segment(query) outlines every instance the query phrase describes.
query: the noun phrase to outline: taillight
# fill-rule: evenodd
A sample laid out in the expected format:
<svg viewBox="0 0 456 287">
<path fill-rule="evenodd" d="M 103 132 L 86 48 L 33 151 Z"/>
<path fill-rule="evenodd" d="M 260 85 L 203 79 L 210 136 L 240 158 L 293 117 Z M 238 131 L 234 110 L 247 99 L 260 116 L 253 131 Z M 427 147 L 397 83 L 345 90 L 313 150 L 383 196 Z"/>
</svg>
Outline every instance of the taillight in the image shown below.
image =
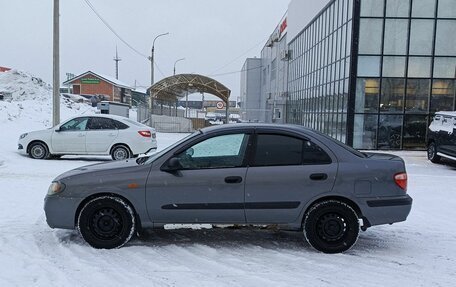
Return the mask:
<svg viewBox="0 0 456 287">
<path fill-rule="evenodd" d="M 150 138 L 151 136 L 151 132 L 149 131 L 138 131 L 138 132 L 141 136 Z"/>
<path fill-rule="evenodd" d="M 399 173 L 394 176 L 395 183 L 399 186 L 399 187 L 405 191 L 407 191 L 407 174 L 405 173 Z"/>
</svg>

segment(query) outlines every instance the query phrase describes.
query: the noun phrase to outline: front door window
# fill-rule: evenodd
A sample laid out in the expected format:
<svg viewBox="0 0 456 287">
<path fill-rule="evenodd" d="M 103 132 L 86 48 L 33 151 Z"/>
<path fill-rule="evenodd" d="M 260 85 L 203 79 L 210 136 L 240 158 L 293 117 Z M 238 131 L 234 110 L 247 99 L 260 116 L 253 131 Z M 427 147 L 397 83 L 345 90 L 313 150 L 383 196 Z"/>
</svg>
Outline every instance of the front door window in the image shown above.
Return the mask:
<svg viewBox="0 0 456 287">
<path fill-rule="evenodd" d="M 192 146 L 177 156 L 181 165 L 182 169 L 199 169 L 222 168 L 231 168 L 243 166 L 244 158 L 249 136 L 245 134 L 232 134 L 228 135 L 218 136 L 207 139 Z"/>
</svg>

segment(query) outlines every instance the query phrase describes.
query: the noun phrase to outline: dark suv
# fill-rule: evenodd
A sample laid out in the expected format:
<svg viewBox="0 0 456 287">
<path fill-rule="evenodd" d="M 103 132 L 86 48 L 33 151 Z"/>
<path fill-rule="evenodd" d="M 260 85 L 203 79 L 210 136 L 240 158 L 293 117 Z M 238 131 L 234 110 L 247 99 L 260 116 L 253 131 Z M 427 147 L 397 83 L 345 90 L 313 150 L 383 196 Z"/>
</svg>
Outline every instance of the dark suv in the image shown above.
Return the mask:
<svg viewBox="0 0 456 287">
<path fill-rule="evenodd" d="M 436 163 L 440 161 L 442 157 L 456 161 L 456 112 L 437 112 L 429 128 L 428 139 L 427 143 L 428 149 L 428 158 L 431 162 Z"/>
</svg>

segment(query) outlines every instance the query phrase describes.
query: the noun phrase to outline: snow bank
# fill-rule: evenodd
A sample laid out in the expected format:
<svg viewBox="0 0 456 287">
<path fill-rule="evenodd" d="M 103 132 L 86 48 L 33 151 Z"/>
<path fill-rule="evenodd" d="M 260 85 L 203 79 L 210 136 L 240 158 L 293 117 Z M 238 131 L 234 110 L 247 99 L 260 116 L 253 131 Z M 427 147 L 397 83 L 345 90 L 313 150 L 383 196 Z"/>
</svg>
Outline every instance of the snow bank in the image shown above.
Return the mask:
<svg viewBox="0 0 456 287">
<path fill-rule="evenodd" d="M 0 123 L 6 123 L 16 121 L 22 121 L 29 123 L 22 126 L 30 126 L 38 128 L 50 127 L 52 123 L 52 87 L 41 79 L 26 72 L 16 70 L 12 70 L 4 73 L 0 73 L 0 91 L 12 93 L 12 101 L 0 101 Z M 70 117 L 83 114 L 94 114 L 97 110 L 86 103 L 82 102 L 79 98 L 65 96 L 61 96 L 61 121 Z"/>
<path fill-rule="evenodd" d="M 46 83 L 40 78 L 34 76 L 26 72 L 21 71 L 17 70 L 11 70 L 0 74 L 0 91 L 12 93 L 12 97 L 13 101 L 34 100 L 44 101 L 48 100 L 50 95 L 52 95 L 52 86 Z"/>
</svg>

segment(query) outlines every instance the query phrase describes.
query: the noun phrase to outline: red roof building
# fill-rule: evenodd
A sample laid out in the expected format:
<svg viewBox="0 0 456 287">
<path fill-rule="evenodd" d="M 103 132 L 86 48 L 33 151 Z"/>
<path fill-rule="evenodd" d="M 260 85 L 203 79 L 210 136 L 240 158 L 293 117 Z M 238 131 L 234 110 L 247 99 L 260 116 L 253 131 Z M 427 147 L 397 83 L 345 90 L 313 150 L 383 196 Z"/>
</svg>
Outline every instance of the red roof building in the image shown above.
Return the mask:
<svg viewBox="0 0 456 287">
<path fill-rule="evenodd" d="M 12 69 L 0 66 L 0 72 L 6 72 Z"/>
</svg>

